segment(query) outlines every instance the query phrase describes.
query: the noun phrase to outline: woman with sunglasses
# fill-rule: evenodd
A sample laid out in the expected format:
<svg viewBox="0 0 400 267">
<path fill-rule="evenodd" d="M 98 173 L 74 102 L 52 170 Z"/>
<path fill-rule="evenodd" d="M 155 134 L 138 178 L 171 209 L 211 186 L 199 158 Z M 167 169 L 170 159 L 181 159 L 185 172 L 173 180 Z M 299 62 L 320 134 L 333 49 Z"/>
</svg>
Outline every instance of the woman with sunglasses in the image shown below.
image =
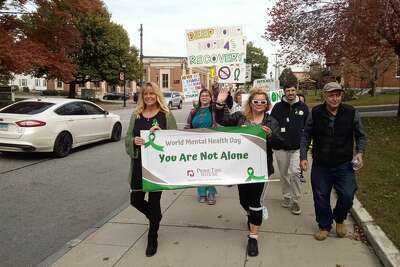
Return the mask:
<svg viewBox="0 0 400 267">
<path fill-rule="evenodd" d="M 270 102 L 266 91 L 259 89 L 254 89 L 250 91 L 250 95 L 248 100 L 244 107 L 244 112 L 240 111 L 230 114 L 229 110 L 225 103 L 228 95 L 227 90 L 222 89 L 218 95 L 216 106 L 216 114 L 217 122 L 224 126 L 242 126 L 261 125 L 267 136 L 267 158 L 268 176 L 272 175 L 274 171 L 271 144 L 271 133 L 277 132 L 278 122 L 271 116 L 269 116 L 268 111 L 270 107 Z M 257 183 L 239 184 L 238 187 L 240 203 L 243 208 L 247 213 L 247 225 L 249 231 L 247 249 L 248 256 L 258 256 L 258 245 L 257 241 L 259 229 L 262 223 L 264 206 L 263 205 L 265 191 L 267 183 Z"/>
<path fill-rule="evenodd" d="M 216 123 L 215 114 L 212 107 L 211 103 L 212 99 L 212 95 L 210 91 L 204 88 L 200 91 L 197 108 L 194 108 L 191 110 L 187 119 L 187 123 L 184 128 L 186 129 L 201 128 L 212 128 L 216 127 Z M 216 202 L 215 196 L 217 192 L 215 186 L 202 186 L 197 188 L 198 199 L 201 204 L 206 202 L 210 205 L 214 205 Z"/>
<path fill-rule="evenodd" d="M 161 211 L 160 202 L 162 191 L 148 193 L 148 201 L 145 200 L 145 193 L 142 189 L 142 175 L 141 152 L 140 146 L 144 145 L 145 141 L 140 135 L 140 130 L 149 130 L 152 132 L 162 129 L 177 129 L 176 121 L 166 104 L 160 89 L 154 82 L 145 84 L 139 96 L 138 103 L 136 108 L 131 117 L 125 140 L 126 151 L 131 158 L 130 173 L 129 180 L 131 187 L 131 205 L 146 216 L 149 221 L 148 241 L 146 251 L 146 256 L 150 257 L 157 253 L 158 240 L 158 230 L 162 216 Z"/>
</svg>

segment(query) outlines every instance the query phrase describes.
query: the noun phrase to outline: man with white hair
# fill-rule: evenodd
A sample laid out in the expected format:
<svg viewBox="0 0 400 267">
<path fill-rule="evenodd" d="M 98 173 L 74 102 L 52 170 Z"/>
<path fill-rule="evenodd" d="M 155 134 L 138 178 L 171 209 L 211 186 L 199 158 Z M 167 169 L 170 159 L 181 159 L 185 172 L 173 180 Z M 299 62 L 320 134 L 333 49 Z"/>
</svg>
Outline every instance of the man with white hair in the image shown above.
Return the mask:
<svg viewBox="0 0 400 267">
<path fill-rule="evenodd" d="M 333 220 L 336 222 L 336 230 L 337 236 L 341 238 L 346 236 L 347 231 L 344 222 L 351 207 L 352 207 L 354 195 L 357 189 L 355 170 L 360 169 L 363 165 L 363 155 L 365 151 L 367 143 L 366 135 L 363 128 L 359 114 L 353 107 L 342 103 L 344 91 L 340 84 L 331 81 L 324 86 L 323 91 L 324 103 L 313 108 L 307 121 L 301 140 L 300 152 L 301 168 L 305 171 L 308 169 L 307 150 L 311 140 L 313 140 L 312 153 L 313 161 L 311 173 L 311 178 L 316 218 L 320 230 L 314 235 L 315 239 L 321 241 L 326 239 L 332 226 Z M 332 210 L 330 203 L 330 196 L 333 187 L 336 191 L 338 198 L 334 209 Z M 355 154 L 353 157 L 354 143 L 356 144 Z"/>
</svg>

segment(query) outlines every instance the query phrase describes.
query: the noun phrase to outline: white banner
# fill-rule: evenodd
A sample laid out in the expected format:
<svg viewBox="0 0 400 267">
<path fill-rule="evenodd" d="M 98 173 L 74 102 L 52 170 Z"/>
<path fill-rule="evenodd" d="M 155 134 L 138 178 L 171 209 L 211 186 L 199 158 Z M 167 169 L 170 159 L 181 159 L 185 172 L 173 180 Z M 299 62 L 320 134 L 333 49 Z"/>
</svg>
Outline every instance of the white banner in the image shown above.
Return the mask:
<svg viewBox="0 0 400 267">
<path fill-rule="evenodd" d="M 243 35 L 241 26 L 231 26 L 229 27 L 213 27 L 201 29 L 196 29 L 186 30 L 186 39 L 188 63 L 189 67 L 224 65 L 238 63 L 244 63 L 246 56 L 246 41 Z"/>
<path fill-rule="evenodd" d="M 181 76 L 184 96 L 185 98 L 185 102 L 190 102 L 194 100 L 198 100 L 200 89 L 201 91 L 201 86 L 200 75 L 197 73 L 194 74 L 184 75 Z"/>
<path fill-rule="evenodd" d="M 141 135 L 147 142 L 141 147 L 142 159 L 143 191 L 156 191 L 206 185 L 225 185 L 261 182 L 266 182 L 268 178 L 267 171 L 266 144 L 265 134 L 260 126 L 251 127 L 227 127 L 212 129 L 170 130 L 160 130 L 152 134 L 148 131 L 141 131 Z"/>
<path fill-rule="evenodd" d="M 246 64 L 232 64 L 228 65 L 216 66 L 216 74 L 218 78 L 218 83 L 234 83 L 232 84 L 239 83 L 245 83 L 246 77 Z"/>
</svg>

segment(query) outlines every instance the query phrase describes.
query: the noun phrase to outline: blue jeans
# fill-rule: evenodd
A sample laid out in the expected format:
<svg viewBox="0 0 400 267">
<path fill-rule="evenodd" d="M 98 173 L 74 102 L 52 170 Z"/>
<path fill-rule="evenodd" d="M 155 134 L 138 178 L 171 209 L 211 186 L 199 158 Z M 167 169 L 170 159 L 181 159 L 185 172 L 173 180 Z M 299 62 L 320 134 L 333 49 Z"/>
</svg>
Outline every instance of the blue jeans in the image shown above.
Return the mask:
<svg viewBox="0 0 400 267">
<path fill-rule="evenodd" d="M 212 193 L 216 194 L 217 192 L 216 188 L 214 187 L 216 186 L 204 186 L 200 187 L 197 187 L 197 193 L 199 197 L 207 197 L 208 193 Z"/>
<path fill-rule="evenodd" d="M 318 163 L 315 160 L 312 165 L 311 180 L 316 218 L 320 229 L 330 230 L 334 219 L 336 223 L 343 223 L 347 216 L 347 214 L 352 206 L 354 197 L 357 187 L 355 174 L 351 162 L 346 162 L 335 167 L 327 167 Z M 332 187 L 335 189 L 338 197 L 335 208 L 332 211 L 330 203 L 330 198 Z"/>
</svg>

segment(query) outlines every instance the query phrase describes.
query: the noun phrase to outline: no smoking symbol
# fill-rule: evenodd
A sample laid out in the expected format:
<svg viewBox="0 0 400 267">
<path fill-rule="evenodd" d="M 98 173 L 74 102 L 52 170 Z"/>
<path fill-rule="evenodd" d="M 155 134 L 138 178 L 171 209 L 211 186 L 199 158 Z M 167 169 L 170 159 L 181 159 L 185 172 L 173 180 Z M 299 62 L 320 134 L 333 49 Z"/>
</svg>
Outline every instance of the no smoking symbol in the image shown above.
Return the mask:
<svg viewBox="0 0 400 267">
<path fill-rule="evenodd" d="M 223 80 L 225 80 L 229 78 L 231 74 L 231 72 L 229 68 L 230 67 L 225 66 L 221 67 L 218 71 L 218 77 Z"/>
</svg>

